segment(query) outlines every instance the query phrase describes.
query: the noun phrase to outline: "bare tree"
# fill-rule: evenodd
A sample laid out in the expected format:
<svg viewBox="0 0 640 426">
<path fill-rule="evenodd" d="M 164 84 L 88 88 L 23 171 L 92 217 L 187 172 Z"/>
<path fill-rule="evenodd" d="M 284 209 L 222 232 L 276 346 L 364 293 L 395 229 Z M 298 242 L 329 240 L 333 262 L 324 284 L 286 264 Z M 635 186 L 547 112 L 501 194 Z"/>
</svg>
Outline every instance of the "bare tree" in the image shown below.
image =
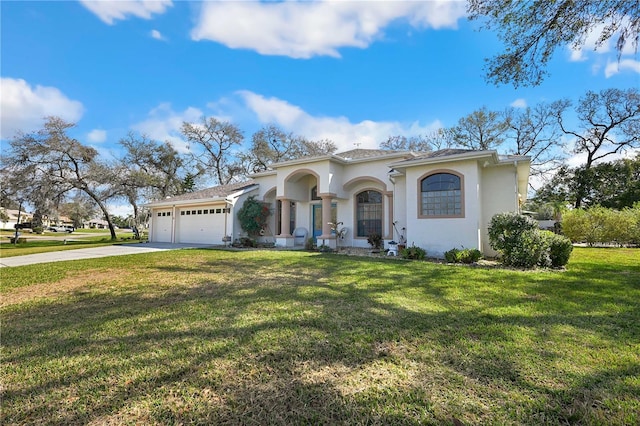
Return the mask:
<svg viewBox="0 0 640 426">
<path fill-rule="evenodd" d="M 457 125 L 450 129 L 452 140 L 454 144 L 468 149 L 481 150 L 487 150 L 496 148 L 504 142 L 504 135 L 508 127 L 500 112 L 489 111 L 485 106 L 460 119 Z"/>
<path fill-rule="evenodd" d="M 48 117 L 42 129 L 34 133 L 26 134 L 20 133 L 10 141 L 10 147 L 6 156 L 2 159 L 3 166 L 9 167 L 14 174 L 27 179 L 22 182 L 21 189 L 29 193 L 33 191 L 28 188 L 34 185 L 39 188 L 37 192 L 38 196 L 44 196 L 43 191 L 50 191 L 48 195 L 49 199 L 58 199 L 75 189 L 82 191 L 96 203 L 102 212 L 108 224 L 112 239 L 116 239 L 115 229 L 105 203 L 110 198 L 114 196 L 109 184 L 113 179 L 111 170 L 97 161 L 97 151 L 70 137 L 67 132 L 76 125 L 57 117 Z"/>
<path fill-rule="evenodd" d="M 403 135 L 396 135 L 394 136 L 389 136 L 388 139 L 380 143 L 380 149 L 395 151 L 405 151 L 424 152 L 431 151 L 432 149 L 431 143 L 428 138 L 421 135 L 408 137 Z"/>
<path fill-rule="evenodd" d="M 184 172 L 184 159 L 168 142 L 162 143 L 151 139 L 146 136 L 130 132 L 126 137 L 121 139 L 119 143 L 125 148 L 126 152 L 120 163 L 114 166 L 117 178 L 115 185 L 119 187 L 118 191 L 132 206 L 136 223 L 141 223 L 139 203 L 153 199 L 163 199 L 167 197 L 182 194 L 185 190 L 185 181 L 189 173 Z M 180 177 L 184 174 L 185 178 Z"/>
<path fill-rule="evenodd" d="M 558 101 L 550 104 L 542 103 L 532 107 L 528 107 L 523 110 L 512 108 L 505 111 L 505 121 L 507 125 L 506 142 L 510 147 L 508 153 L 516 155 L 530 156 L 531 161 L 531 175 L 536 176 L 546 173 L 559 167 L 563 159 L 563 154 L 561 150 L 561 138 L 562 134 L 556 118 L 566 107 L 566 101 Z"/>
<path fill-rule="evenodd" d="M 566 134 L 575 138 L 575 153 L 586 153 L 585 170 L 589 170 L 596 161 L 640 146 L 640 93 L 637 88 L 627 89 L 607 89 L 597 93 L 589 91 L 580 100 L 575 109 L 577 115 L 578 123 L 575 130 L 571 129 L 565 121 L 561 109 L 557 113 L 557 119 L 562 131 Z M 586 193 L 587 187 L 581 186 L 577 192 L 575 207 L 580 207 Z"/>
<path fill-rule="evenodd" d="M 239 170 L 233 161 L 234 149 L 240 146 L 244 139 L 243 133 L 236 125 L 229 122 L 221 121 L 213 117 L 202 117 L 200 123 L 190 123 L 184 122 L 181 128 L 181 132 L 188 142 L 191 154 L 191 158 L 198 167 L 198 174 L 208 174 L 212 176 L 216 184 L 223 185 L 232 182 L 238 175 Z"/>
<path fill-rule="evenodd" d="M 557 48 L 568 45 L 576 49 L 584 47 L 588 36 L 599 32 L 596 47 L 603 45 L 614 37 L 619 58 L 624 46 L 629 43 L 637 50 L 640 37 L 640 3 L 636 0 L 560 0 L 554 1 L 480 0 L 469 0 L 468 5 L 469 19 L 483 21 L 483 27 L 496 29 L 499 37 L 505 45 L 505 52 L 488 60 L 487 79 L 496 84 L 512 83 L 516 87 L 523 85 L 539 85 L 547 74 L 546 65 Z"/>
<path fill-rule="evenodd" d="M 329 140 L 312 141 L 292 133 L 287 133 L 275 125 L 271 124 L 264 127 L 253 134 L 250 148 L 246 151 L 238 154 L 239 162 L 245 174 L 257 173 L 268 169 L 271 164 L 311 156 L 326 155 L 335 152 L 337 148 L 335 144 Z"/>
</svg>

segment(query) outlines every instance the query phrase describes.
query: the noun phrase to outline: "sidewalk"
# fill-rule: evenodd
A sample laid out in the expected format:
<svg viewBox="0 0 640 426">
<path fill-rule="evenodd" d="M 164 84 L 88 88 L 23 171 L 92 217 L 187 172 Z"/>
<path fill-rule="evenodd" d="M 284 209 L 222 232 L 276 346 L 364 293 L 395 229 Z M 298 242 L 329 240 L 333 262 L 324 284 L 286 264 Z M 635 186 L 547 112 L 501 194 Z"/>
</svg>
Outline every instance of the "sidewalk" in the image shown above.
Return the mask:
<svg viewBox="0 0 640 426">
<path fill-rule="evenodd" d="M 189 248 L 200 248 L 213 247 L 209 245 L 189 244 L 153 243 L 133 243 L 129 244 L 121 244 L 99 247 L 77 249 L 10 257 L 0 257 L 0 267 L 11 267 L 53 262 L 65 261 L 104 257 L 137 254 L 161 251 L 182 249 Z"/>
</svg>

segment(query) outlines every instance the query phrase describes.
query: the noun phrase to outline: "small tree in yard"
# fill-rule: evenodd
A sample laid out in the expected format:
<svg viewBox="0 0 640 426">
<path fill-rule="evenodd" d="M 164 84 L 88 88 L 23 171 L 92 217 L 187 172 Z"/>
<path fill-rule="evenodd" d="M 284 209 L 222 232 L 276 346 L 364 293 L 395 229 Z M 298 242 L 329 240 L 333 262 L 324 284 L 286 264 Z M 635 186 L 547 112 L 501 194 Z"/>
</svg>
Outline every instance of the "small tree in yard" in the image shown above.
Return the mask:
<svg viewBox="0 0 640 426">
<path fill-rule="evenodd" d="M 267 220 L 270 215 L 269 204 L 255 200 L 255 196 L 250 196 L 244 203 L 237 215 L 242 228 L 249 236 L 256 237 L 260 235 L 260 231 L 264 229 L 267 224 Z"/>
</svg>

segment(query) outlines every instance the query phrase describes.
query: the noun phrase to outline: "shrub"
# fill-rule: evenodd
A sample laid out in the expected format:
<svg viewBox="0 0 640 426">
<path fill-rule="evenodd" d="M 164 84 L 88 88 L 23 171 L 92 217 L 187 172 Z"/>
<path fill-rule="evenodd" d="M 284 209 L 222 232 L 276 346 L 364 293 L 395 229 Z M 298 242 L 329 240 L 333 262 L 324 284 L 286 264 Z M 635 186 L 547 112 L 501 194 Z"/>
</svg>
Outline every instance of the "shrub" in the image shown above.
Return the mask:
<svg viewBox="0 0 640 426">
<path fill-rule="evenodd" d="M 572 210 L 567 212 L 563 215 L 562 226 L 562 231 L 564 235 L 574 242 L 581 242 L 586 240 L 586 230 L 589 226 L 587 215 L 585 210 Z"/>
<path fill-rule="evenodd" d="M 640 229 L 640 204 L 636 204 L 633 208 L 626 208 L 620 211 L 606 208 L 599 206 L 595 206 L 585 210 L 579 209 L 573 210 L 566 213 L 563 218 L 563 232 L 572 242 L 585 242 L 592 246 L 597 243 L 606 244 L 613 243 L 621 245 L 637 243 Z"/>
<path fill-rule="evenodd" d="M 447 263 L 457 263 L 458 261 L 458 254 L 460 250 L 456 248 L 454 248 L 444 253 L 444 257 Z"/>
<path fill-rule="evenodd" d="M 368 236 L 367 240 L 368 244 L 373 248 L 371 249 L 376 249 L 378 250 L 382 248 L 382 237 L 381 235 L 377 233 L 373 233 Z"/>
<path fill-rule="evenodd" d="M 559 267 L 567 264 L 572 250 L 571 242 L 568 238 L 560 236 L 548 231 L 539 230 L 534 220 L 515 213 L 504 213 L 493 216 L 489 229 L 489 236 L 491 247 L 502 254 L 502 262 L 506 265 L 525 268 L 532 268 L 537 265 L 546 267 L 550 266 Z"/>
<path fill-rule="evenodd" d="M 313 237 L 310 237 L 306 240 L 305 245 L 305 249 L 308 250 L 314 250 L 315 245 L 315 241 Z"/>
<path fill-rule="evenodd" d="M 445 259 L 449 263 L 462 263 L 469 264 L 477 262 L 482 257 L 482 253 L 477 249 L 468 249 L 464 248 L 460 250 L 461 249 L 454 248 L 444 253 Z"/>
<path fill-rule="evenodd" d="M 400 251 L 400 256 L 405 259 L 423 260 L 426 256 L 426 251 L 423 249 L 414 245 L 410 247 L 405 248 Z"/>
<path fill-rule="evenodd" d="M 270 214 L 270 210 L 268 204 L 255 200 L 255 196 L 250 196 L 244 203 L 242 207 L 238 211 L 237 216 L 243 230 L 246 231 L 249 236 L 256 236 L 260 235 L 260 231 L 266 227 L 268 218 Z"/>
<path fill-rule="evenodd" d="M 573 249 L 573 246 L 571 242 L 567 237 L 555 234 L 549 231 L 540 231 L 546 246 L 547 246 L 545 264 L 540 266 L 545 266 L 560 267 L 565 266 L 568 262 Z"/>
<path fill-rule="evenodd" d="M 462 249 L 459 254 L 459 258 L 462 263 L 470 264 L 476 262 L 482 258 L 482 253 L 477 249 Z"/>
<path fill-rule="evenodd" d="M 538 226 L 537 221 L 529 217 L 515 213 L 501 213 L 493 216 L 490 223 L 489 230 L 489 238 L 491 247 L 502 254 L 502 260 L 504 264 L 519 267 L 530 268 L 538 264 L 543 251 L 542 240 L 538 232 Z"/>
<path fill-rule="evenodd" d="M 536 229 L 532 230 L 527 230 L 518 235 L 519 237 L 512 246 L 508 248 L 507 254 L 504 256 L 503 261 L 506 265 L 525 268 L 532 268 L 537 265 L 547 266 L 547 263 L 543 257 L 546 250 L 546 246 L 541 235 L 541 231 Z"/>
</svg>

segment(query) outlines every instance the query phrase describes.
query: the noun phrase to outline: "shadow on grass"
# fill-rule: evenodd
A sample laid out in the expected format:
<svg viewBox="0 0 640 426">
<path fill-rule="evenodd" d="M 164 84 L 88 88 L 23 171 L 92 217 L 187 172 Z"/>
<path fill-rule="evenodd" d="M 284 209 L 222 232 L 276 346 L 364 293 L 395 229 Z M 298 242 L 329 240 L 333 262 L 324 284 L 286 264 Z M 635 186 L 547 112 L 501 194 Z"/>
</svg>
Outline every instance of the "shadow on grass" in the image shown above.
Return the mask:
<svg viewBox="0 0 640 426">
<path fill-rule="evenodd" d="M 70 297 L 9 312 L 3 319 L 3 366 L 6 386 L 3 397 L 3 423 L 77 424 L 91 422 L 133 423 L 266 424 L 444 424 L 459 419 L 466 423 L 626 423 L 637 418 L 639 315 L 636 308 L 638 289 L 619 268 L 592 277 L 590 269 L 539 274 L 450 267 L 422 263 L 311 255 L 268 256 L 212 253 L 205 261 L 190 261 L 190 254 L 175 254 L 176 262 L 144 265 L 151 277 L 165 277 L 169 282 L 144 282 L 144 286 L 78 291 Z M 593 366 L 609 358 L 609 364 Z M 602 278 L 611 284 L 603 289 Z"/>
</svg>

